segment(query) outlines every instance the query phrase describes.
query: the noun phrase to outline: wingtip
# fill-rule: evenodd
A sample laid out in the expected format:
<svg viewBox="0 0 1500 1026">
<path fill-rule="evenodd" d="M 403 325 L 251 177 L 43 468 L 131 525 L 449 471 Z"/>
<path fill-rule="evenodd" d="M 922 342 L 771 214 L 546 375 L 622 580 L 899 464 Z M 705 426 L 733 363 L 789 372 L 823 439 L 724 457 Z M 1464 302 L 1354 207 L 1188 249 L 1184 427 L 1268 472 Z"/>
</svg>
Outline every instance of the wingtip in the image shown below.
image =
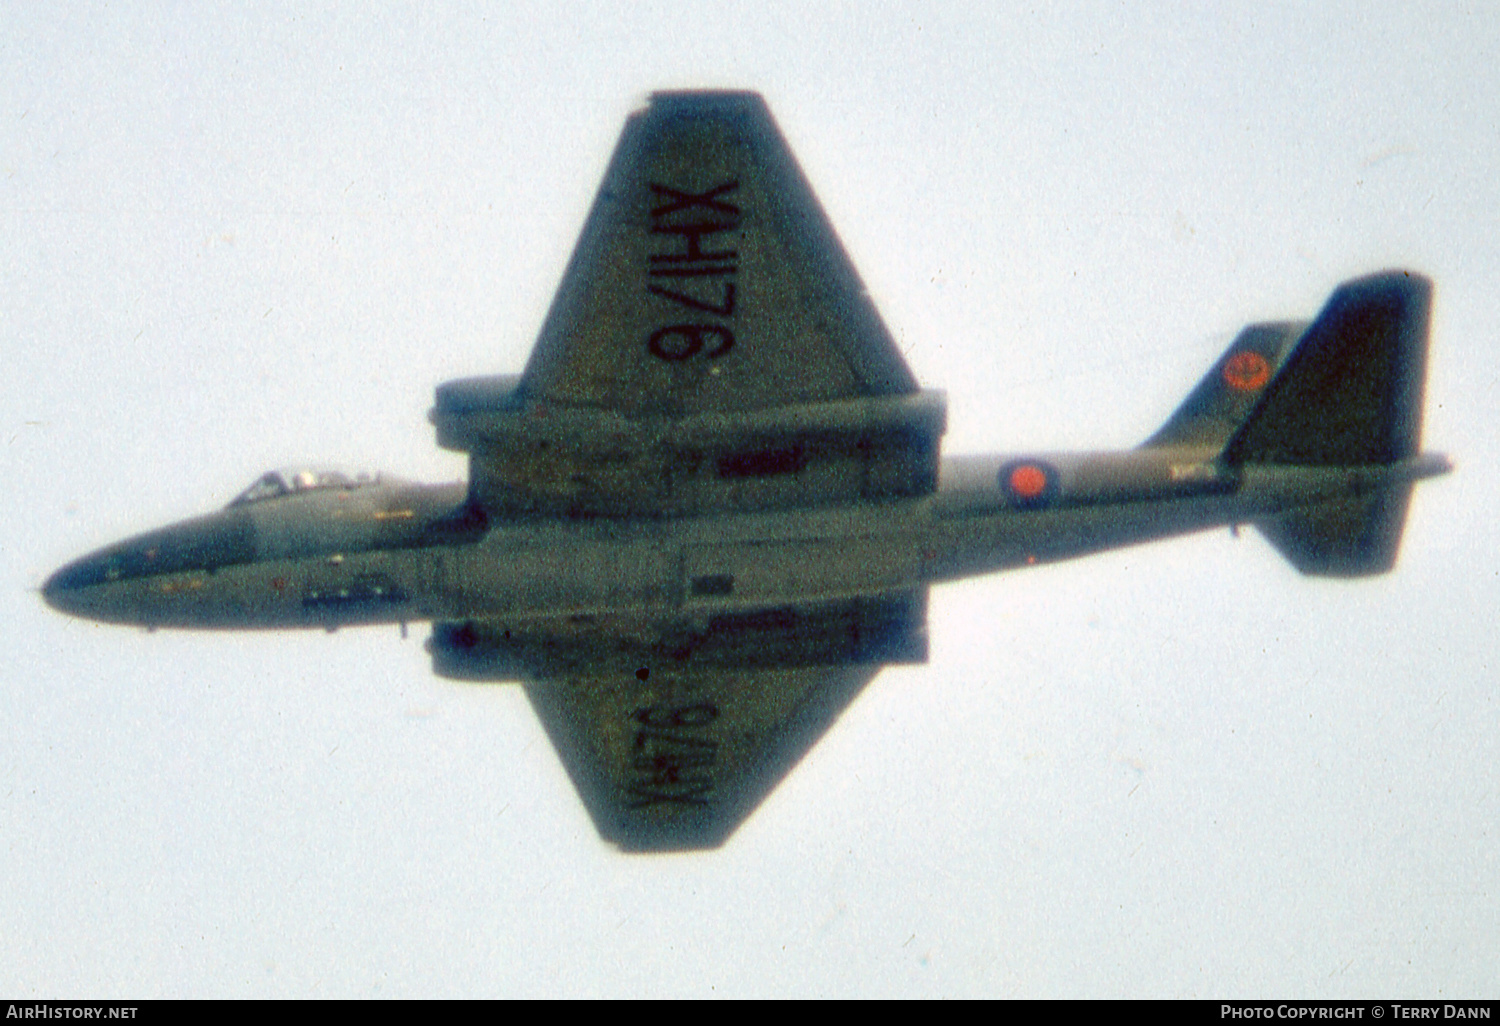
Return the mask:
<svg viewBox="0 0 1500 1026">
<path fill-rule="evenodd" d="M 655 91 L 650 94 L 650 106 L 668 108 L 683 106 L 699 110 L 707 108 L 766 108 L 765 98 L 760 93 L 750 90 L 716 89 L 706 89 L 667 90 Z"/>
</svg>

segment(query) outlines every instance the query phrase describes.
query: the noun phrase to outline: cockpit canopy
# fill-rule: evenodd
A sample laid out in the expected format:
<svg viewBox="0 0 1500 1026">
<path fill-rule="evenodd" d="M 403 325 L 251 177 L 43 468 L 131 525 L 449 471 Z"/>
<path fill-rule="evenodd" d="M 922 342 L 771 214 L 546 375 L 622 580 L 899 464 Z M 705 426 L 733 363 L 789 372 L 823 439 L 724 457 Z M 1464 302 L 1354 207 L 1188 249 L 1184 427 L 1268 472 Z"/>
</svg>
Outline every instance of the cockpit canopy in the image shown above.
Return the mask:
<svg viewBox="0 0 1500 1026">
<path fill-rule="evenodd" d="M 277 468 L 264 474 L 228 504 L 232 507 L 269 500 L 316 490 L 337 489 L 351 490 L 371 486 L 380 482 L 380 474 L 361 472 L 356 473 L 323 467 L 299 467 Z"/>
</svg>

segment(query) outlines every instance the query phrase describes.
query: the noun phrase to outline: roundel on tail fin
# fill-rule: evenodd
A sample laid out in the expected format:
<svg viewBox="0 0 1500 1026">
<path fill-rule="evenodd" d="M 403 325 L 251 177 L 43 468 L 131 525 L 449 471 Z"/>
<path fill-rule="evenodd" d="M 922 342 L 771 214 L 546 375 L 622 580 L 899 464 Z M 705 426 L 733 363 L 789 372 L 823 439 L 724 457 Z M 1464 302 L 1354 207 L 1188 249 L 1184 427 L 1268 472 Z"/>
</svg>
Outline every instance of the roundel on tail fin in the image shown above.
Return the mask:
<svg viewBox="0 0 1500 1026">
<path fill-rule="evenodd" d="M 1287 322 L 1253 324 L 1240 331 L 1229 347 L 1162 428 L 1144 443 L 1149 447 L 1173 446 L 1222 447 L 1246 419 L 1274 380 L 1281 364 L 1305 329 L 1305 324 Z"/>
<path fill-rule="evenodd" d="M 1260 390 L 1267 384 L 1271 376 L 1271 367 L 1266 357 L 1254 349 L 1244 348 L 1230 354 L 1224 362 L 1221 372 L 1222 380 L 1231 388 L 1240 392 L 1252 392 Z"/>
</svg>

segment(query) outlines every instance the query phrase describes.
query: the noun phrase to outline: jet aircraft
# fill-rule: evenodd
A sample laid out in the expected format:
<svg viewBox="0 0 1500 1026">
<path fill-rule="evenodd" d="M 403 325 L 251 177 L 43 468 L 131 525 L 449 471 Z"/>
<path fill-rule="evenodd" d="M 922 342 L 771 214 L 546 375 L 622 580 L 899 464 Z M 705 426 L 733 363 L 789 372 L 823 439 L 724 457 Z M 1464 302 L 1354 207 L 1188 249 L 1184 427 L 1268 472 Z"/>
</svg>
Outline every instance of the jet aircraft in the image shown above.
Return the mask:
<svg viewBox="0 0 1500 1026">
<path fill-rule="evenodd" d="M 918 387 L 759 95 L 740 92 L 659 93 L 628 121 L 524 373 L 443 383 L 430 415 L 440 445 L 469 455 L 468 483 L 426 486 L 386 476 L 304 467 L 264 474 L 224 509 L 116 543 L 65 566 L 45 583 L 46 601 L 76 616 L 153 628 L 318 628 L 429 620 L 435 673 L 462 681 L 522 683 L 603 837 L 629 851 L 719 846 L 884 665 L 927 661 L 926 598 L 935 584 L 1225 525 L 1254 524 L 1303 573 L 1354 578 L 1392 568 L 1413 484 L 1449 467 L 1419 446 L 1431 285 L 1418 274 L 1389 270 L 1340 285 L 1314 321 L 1247 326 L 1160 430 L 1130 451 L 940 457 L 945 396 Z"/>
</svg>

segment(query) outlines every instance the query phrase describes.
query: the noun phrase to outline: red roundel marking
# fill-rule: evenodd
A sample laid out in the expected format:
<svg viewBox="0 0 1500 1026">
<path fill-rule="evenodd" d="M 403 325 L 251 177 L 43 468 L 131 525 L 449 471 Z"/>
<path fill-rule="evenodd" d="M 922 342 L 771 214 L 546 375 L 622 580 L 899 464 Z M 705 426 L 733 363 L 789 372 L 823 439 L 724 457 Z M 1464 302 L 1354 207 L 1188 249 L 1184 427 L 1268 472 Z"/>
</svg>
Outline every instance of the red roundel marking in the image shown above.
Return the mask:
<svg viewBox="0 0 1500 1026">
<path fill-rule="evenodd" d="M 1009 475 L 1008 484 L 1013 494 L 1022 499 L 1034 499 L 1042 495 L 1048 484 L 1047 476 L 1044 470 L 1033 464 L 1021 464 L 1013 469 Z"/>
<path fill-rule="evenodd" d="M 1269 381 L 1271 371 L 1267 360 L 1260 354 L 1251 350 L 1243 350 L 1234 354 L 1226 361 L 1222 370 L 1222 376 L 1226 384 L 1233 389 L 1246 392 L 1259 390 Z"/>
</svg>

